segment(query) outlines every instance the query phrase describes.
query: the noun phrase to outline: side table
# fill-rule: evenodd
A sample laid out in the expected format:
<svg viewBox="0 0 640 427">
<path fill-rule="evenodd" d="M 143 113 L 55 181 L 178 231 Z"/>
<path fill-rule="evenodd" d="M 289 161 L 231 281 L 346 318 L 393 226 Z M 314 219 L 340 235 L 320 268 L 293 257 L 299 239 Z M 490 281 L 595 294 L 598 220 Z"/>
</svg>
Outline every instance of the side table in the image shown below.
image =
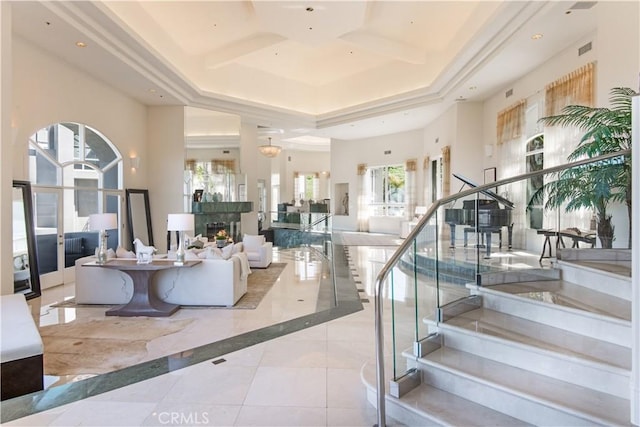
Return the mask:
<svg viewBox="0 0 640 427">
<path fill-rule="evenodd" d="M 167 303 L 159 299 L 150 288 L 151 279 L 157 271 L 173 268 L 189 268 L 202 262 L 198 260 L 185 261 L 182 266 L 174 265 L 174 260 L 156 260 L 147 264 L 138 264 L 136 260 L 128 259 L 112 259 L 103 264 L 99 264 L 92 262 L 84 264 L 83 267 L 100 267 L 120 270 L 127 274 L 132 278 L 133 286 L 133 294 L 131 299 L 128 303 L 109 310 L 105 313 L 108 316 L 128 316 L 126 317 L 139 316 L 162 317 L 170 316 L 181 307 L 179 305 Z"/>
</svg>

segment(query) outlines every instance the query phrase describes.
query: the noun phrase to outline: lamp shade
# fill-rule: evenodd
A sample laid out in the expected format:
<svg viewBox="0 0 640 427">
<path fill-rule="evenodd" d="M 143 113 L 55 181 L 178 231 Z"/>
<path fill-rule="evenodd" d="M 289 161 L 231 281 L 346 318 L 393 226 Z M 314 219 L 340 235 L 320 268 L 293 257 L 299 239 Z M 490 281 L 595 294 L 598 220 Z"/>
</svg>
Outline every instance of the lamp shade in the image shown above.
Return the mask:
<svg viewBox="0 0 640 427">
<path fill-rule="evenodd" d="M 114 213 L 101 213 L 99 214 L 91 214 L 89 217 L 89 228 L 92 230 L 108 230 L 117 228 L 117 215 Z"/>
<path fill-rule="evenodd" d="M 195 229 L 194 220 L 194 214 L 168 214 L 167 231 L 180 231 L 193 230 Z"/>
</svg>

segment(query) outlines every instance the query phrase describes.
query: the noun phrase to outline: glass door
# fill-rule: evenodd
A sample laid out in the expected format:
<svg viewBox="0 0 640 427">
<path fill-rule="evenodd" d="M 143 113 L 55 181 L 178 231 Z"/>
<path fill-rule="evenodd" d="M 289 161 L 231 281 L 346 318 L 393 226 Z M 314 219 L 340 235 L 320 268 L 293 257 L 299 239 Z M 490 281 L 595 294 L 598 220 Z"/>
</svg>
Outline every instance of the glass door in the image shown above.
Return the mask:
<svg viewBox="0 0 640 427">
<path fill-rule="evenodd" d="M 38 267 L 42 290 L 57 285 L 64 283 L 64 234 L 61 220 L 63 216 L 62 207 L 62 189 L 50 188 L 40 188 L 32 186 L 33 196 L 34 223 L 36 242 L 36 250 L 38 258 Z"/>
</svg>

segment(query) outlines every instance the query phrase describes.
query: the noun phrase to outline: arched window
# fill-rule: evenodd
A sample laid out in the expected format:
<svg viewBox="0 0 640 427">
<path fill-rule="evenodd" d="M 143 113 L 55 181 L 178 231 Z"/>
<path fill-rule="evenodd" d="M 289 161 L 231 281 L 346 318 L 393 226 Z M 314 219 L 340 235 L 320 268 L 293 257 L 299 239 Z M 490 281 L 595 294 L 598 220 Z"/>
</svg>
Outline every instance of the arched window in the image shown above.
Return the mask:
<svg viewBox="0 0 640 427">
<path fill-rule="evenodd" d="M 88 229 L 88 216 L 95 213 L 115 213 L 121 218 L 123 167 L 122 156 L 111 142 L 100 132 L 84 124 L 66 122 L 50 125 L 35 132 L 29 139 L 29 175 L 34 197 L 34 222 L 38 244 L 39 266 L 40 274 L 59 273 L 50 285 L 67 282 L 60 274 L 64 268 L 71 268 L 77 258 L 93 254 L 95 239 Z M 120 230 L 110 235 L 107 247 L 115 249 L 119 240 Z"/>
</svg>

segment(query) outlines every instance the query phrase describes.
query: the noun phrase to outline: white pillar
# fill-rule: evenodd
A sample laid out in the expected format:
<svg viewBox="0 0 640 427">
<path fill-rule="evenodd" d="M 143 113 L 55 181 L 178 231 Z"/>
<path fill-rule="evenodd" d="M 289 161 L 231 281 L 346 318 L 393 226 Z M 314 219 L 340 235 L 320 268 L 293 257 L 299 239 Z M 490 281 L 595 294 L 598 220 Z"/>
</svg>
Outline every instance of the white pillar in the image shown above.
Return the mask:
<svg viewBox="0 0 640 427">
<path fill-rule="evenodd" d="M 246 175 L 247 195 L 247 201 L 253 202 L 253 208 L 252 212 L 241 214 L 241 229 L 243 234 L 250 234 L 254 235 L 258 234 L 258 199 L 257 182 L 258 178 L 264 178 L 264 171 L 270 170 L 270 165 L 271 159 L 265 157 L 260 154 L 257 147 L 263 143 L 258 141 L 257 124 L 253 123 L 242 122 L 240 134 L 240 173 Z M 264 180 L 269 185 L 270 180 Z"/>
<path fill-rule="evenodd" d="M 11 2 L 0 2 L 0 50 L 2 54 L 0 58 L 0 197 L 0 229 L 3 237 L 0 241 L 0 294 L 13 294 L 13 232 L 12 203 L 12 181 L 13 173 L 12 168 L 13 152 L 12 148 L 13 136 L 11 119 L 12 115 L 12 37 Z"/>
<path fill-rule="evenodd" d="M 633 226 L 632 247 L 632 367 L 630 400 L 631 404 L 631 423 L 640 426 L 640 234 L 639 230 L 640 224 L 640 185 L 636 185 L 640 182 L 640 96 L 633 97 L 632 124 L 632 180 L 633 184 L 632 189 L 632 222 Z"/>
<path fill-rule="evenodd" d="M 184 159 L 185 155 L 184 138 L 184 108 L 180 106 L 153 106 L 148 108 L 147 128 L 148 128 L 146 153 L 149 159 L 141 159 L 146 165 L 154 244 L 160 253 L 167 253 L 167 219 L 169 213 L 184 213 L 183 197 L 184 189 Z"/>
</svg>

